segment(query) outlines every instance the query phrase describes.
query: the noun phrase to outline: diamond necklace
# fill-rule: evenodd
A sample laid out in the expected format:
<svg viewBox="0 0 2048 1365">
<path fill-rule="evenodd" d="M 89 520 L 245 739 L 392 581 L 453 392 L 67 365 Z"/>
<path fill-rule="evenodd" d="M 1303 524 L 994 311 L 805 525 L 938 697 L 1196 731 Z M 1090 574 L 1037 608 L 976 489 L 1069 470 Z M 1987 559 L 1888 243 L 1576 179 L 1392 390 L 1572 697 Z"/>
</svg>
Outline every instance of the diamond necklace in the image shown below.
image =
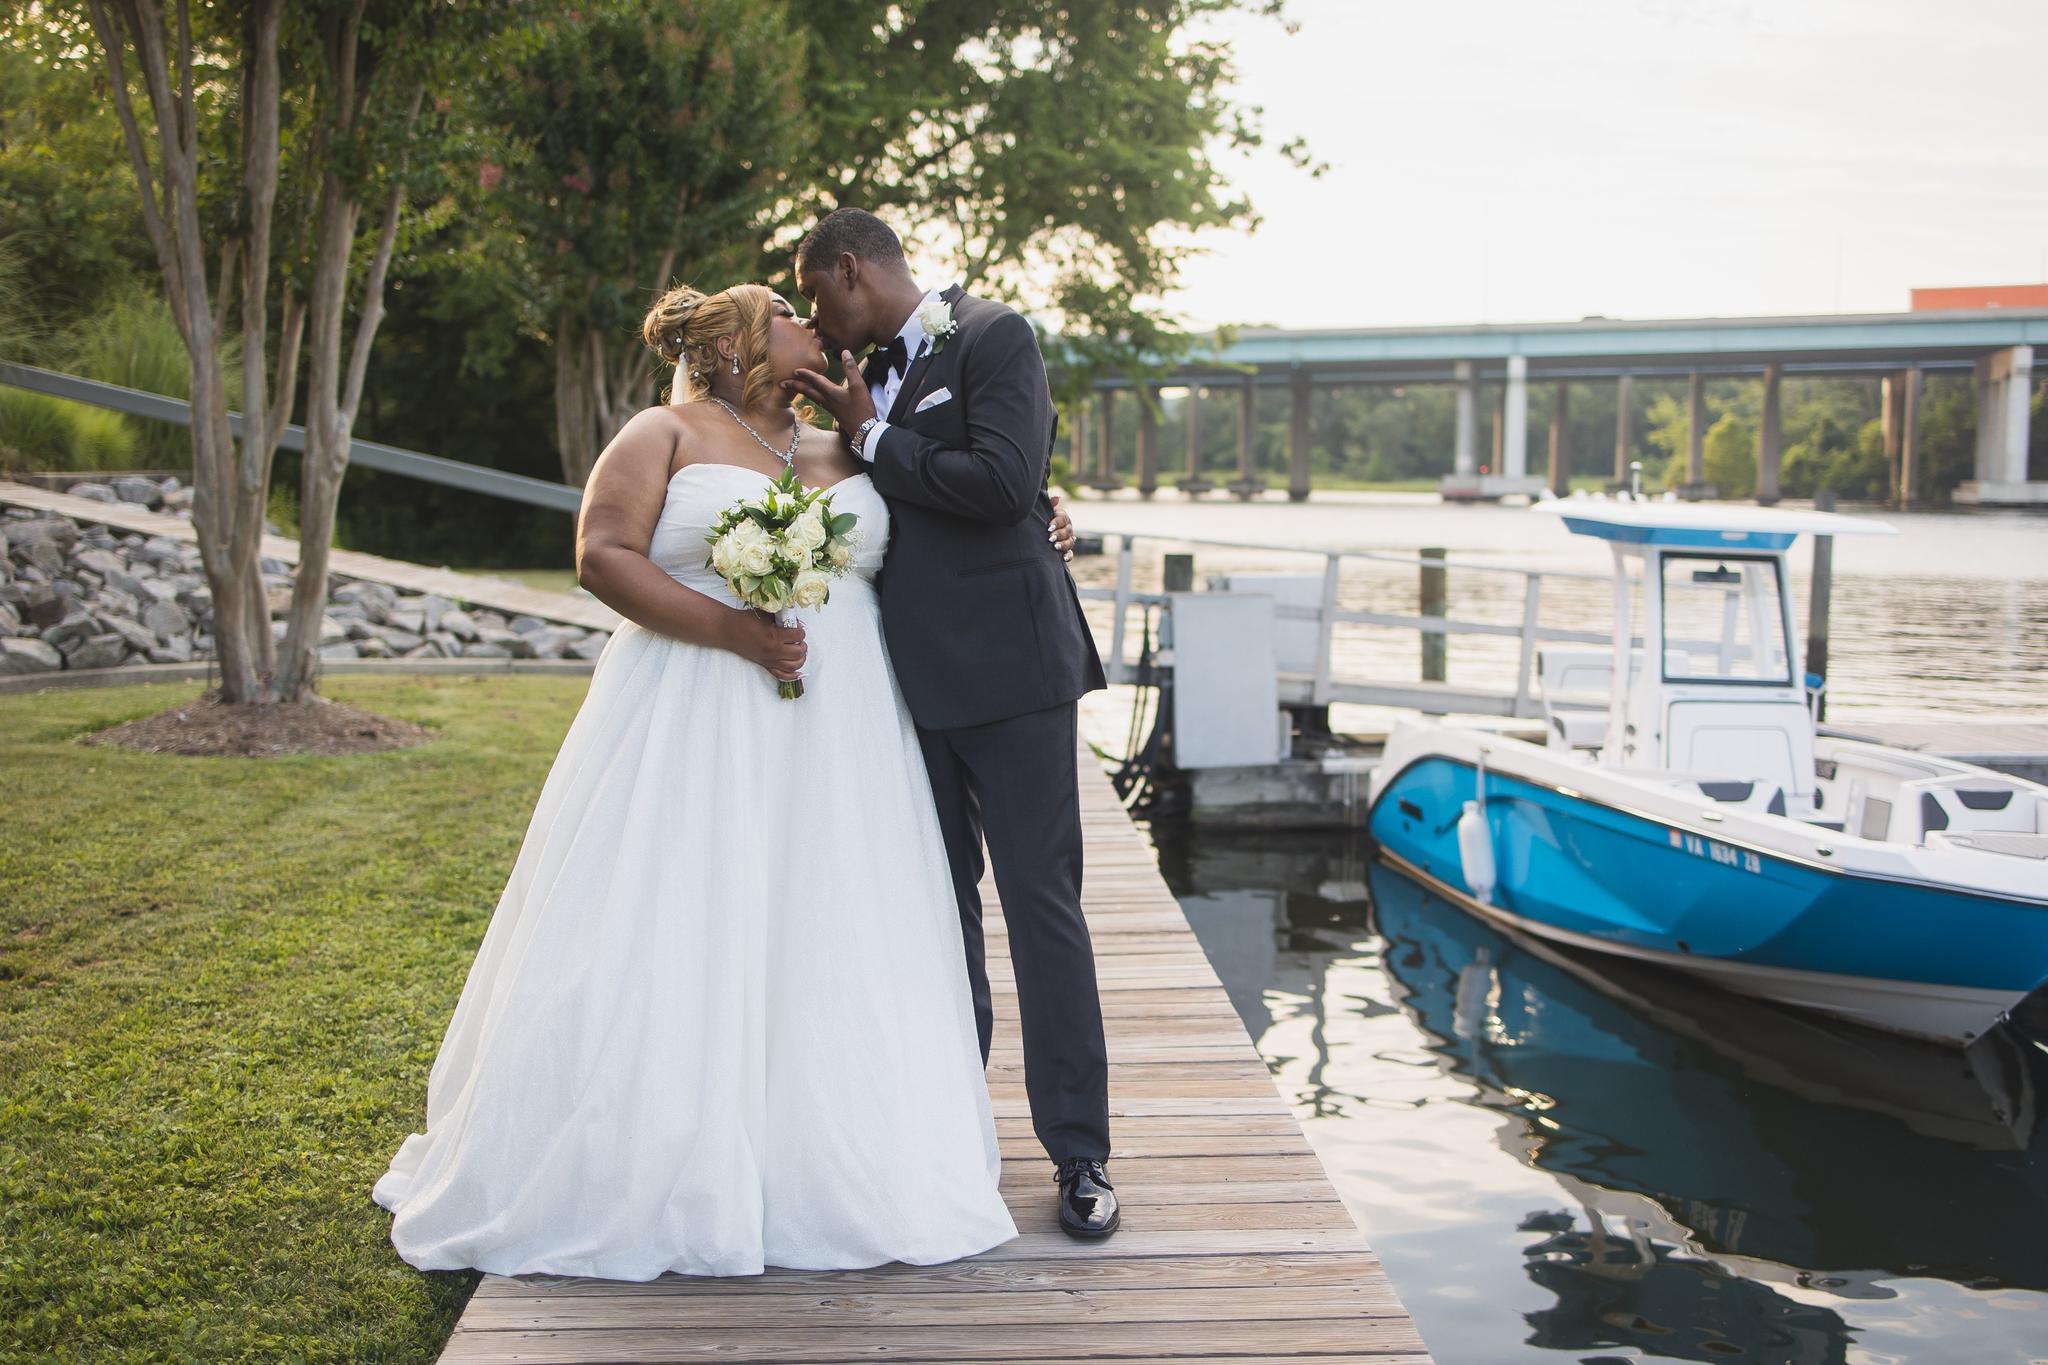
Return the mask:
<svg viewBox="0 0 2048 1365">
<path fill-rule="evenodd" d="M 755 441 L 789 467 L 793 468 L 794 456 L 799 445 L 803 424 L 792 415 L 793 423 L 792 438 L 787 451 L 780 451 L 770 444 L 726 401 L 714 395 L 708 395 L 710 400 L 726 411 Z"/>
</svg>

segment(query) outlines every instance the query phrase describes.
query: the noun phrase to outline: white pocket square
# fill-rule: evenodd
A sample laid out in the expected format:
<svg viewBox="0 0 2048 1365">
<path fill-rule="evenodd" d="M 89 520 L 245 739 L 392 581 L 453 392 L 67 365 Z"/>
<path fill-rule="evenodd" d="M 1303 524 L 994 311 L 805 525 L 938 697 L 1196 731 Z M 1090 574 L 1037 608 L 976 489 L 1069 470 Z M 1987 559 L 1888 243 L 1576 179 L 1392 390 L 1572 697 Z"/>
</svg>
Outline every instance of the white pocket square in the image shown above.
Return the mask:
<svg viewBox="0 0 2048 1365">
<path fill-rule="evenodd" d="M 914 413 L 921 413 L 950 400 L 952 396 L 948 388 L 942 387 L 928 394 L 919 401 L 914 409 Z"/>
</svg>

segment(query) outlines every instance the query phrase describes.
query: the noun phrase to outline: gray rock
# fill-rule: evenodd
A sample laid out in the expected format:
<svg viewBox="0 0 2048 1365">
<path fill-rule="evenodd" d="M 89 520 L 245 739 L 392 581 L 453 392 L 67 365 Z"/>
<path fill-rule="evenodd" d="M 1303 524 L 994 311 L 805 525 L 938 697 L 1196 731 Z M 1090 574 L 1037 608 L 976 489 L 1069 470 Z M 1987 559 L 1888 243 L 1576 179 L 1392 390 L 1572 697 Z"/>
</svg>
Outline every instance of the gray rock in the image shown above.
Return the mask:
<svg viewBox="0 0 2048 1365">
<path fill-rule="evenodd" d="M 571 628 L 549 626 L 526 634 L 525 638 L 533 650 L 533 657 L 541 659 L 557 659 L 563 657 L 571 646 L 580 640 L 582 633 Z"/>
<path fill-rule="evenodd" d="M 168 580 L 159 578 L 145 578 L 138 581 L 142 589 L 138 599 L 146 603 L 152 601 L 171 603 L 176 603 L 179 596 L 178 588 Z"/>
<path fill-rule="evenodd" d="M 63 549 L 54 540 L 38 538 L 18 545 L 10 551 L 10 556 L 16 563 L 34 567 L 43 574 L 53 578 L 62 573 L 65 567 L 65 557 Z"/>
<path fill-rule="evenodd" d="M 41 640 L 64 652 L 79 642 L 102 633 L 90 614 L 83 611 L 77 611 L 41 631 Z"/>
<path fill-rule="evenodd" d="M 153 632 L 161 643 L 168 645 L 175 638 L 190 635 L 192 623 L 182 608 L 174 602 L 158 601 L 145 607 L 142 616 L 142 624 Z"/>
<path fill-rule="evenodd" d="M 274 618 L 282 617 L 288 614 L 291 608 L 294 594 L 290 587 L 270 587 L 266 594 L 266 598 L 268 614 Z"/>
<path fill-rule="evenodd" d="M 67 517 L 30 513 L 30 519 L 11 523 L 6 530 L 10 550 L 41 540 L 53 541 L 66 553 L 79 542 L 80 527 Z"/>
<path fill-rule="evenodd" d="M 140 544 L 129 549 L 130 557 L 140 563 L 147 564 L 160 572 L 173 571 L 182 568 L 184 562 L 182 548 L 177 542 L 161 537 L 150 537 Z"/>
<path fill-rule="evenodd" d="M 425 631 L 430 634 L 443 629 L 442 622 L 449 613 L 458 611 L 456 604 L 447 598 L 438 595 L 428 594 L 403 604 L 409 609 L 416 609 L 422 614 Z"/>
<path fill-rule="evenodd" d="M 117 615 L 95 613 L 94 619 L 104 632 L 119 636 L 130 651 L 145 654 L 157 646 L 158 640 L 154 633 L 137 622 Z"/>
<path fill-rule="evenodd" d="M 520 615 L 512 619 L 508 624 L 508 629 L 523 635 L 545 628 L 548 623 L 541 618 L 529 615 Z"/>
<path fill-rule="evenodd" d="M 583 639 L 570 646 L 568 651 L 569 655 L 580 659 L 594 661 L 600 656 L 610 639 L 610 635 L 602 631 L 594 631 Z"/>
<path fill-rule="evenodd" d="M 52 586 L 40 584 L 31 584 L 24 587 L 22 600 L 18 604 L 27 623 L 38 628 L 54 625 L 70 613 L 71 601 Z"/>
<path fill-rule="evenodd" d="M 359 642 L 372 639 L 380 641 L 394 654 L 401 653 L 419 646 L 423 641 L 423 637 L 415 633 L 369 622 L 358 622 L 348 626 L 348 634 Z"/>
<path fill-rule="evenodd" d="M 91 669 L 116 667 L 126 658 L 129 651 L 126 643 L 119 634 L 102 634 L 85 639 L 67 658 L 67 666 L 73 669 Z"/>
<path fill-rule="evenodd" d="M 477 626 L 502 630 L 507 628 L 507 619 L 501 614 L 494 611 L 484 610 L 479 610 L 470 613 Z"/>
<path fill-rule="evenodd" d="M 508 656 L 518 658 L 534 658 L 533 645 L 527 636 L 503 629 L 495 629 L 480 626 L 476 643 L 495 645 L 504 650 Z M 477 654 L 474 644 L 464 650 L 465 657 Z"/>
<path fill-rule="evenodd" d="M 147 651 L 147 655 L 151 662 L 160 663 L 182 663 L 191 662 L 195 656 L 195 648 L 190 638 L 180 636 L 167 643 L 160 644 Z"/>
<path fill-rule="evenodd" d="M 361 658 L 356 642 L 344 640 L 338 642 L 323 644 L 317 651 L 319 658 L 323 660 L 340 660 Z"/>
<path fill-rule="evenodd" d="M 98 613 L 130 619 L 139 619 L 141 604 L 132 596 L 113 587 L 103 587 L 89 599 L 89 603 Z"/>
<path fill-rule="evenodd" d="M 397 593 L 386 585 L 364 581 L 355 581 L 333 590 L 331 596 L 335 602 L 352 603 L 359 607 L 368 620 L 382 624 L 397 606 Z"/>
<path fill-rule="evenodd" d="M 75 566 L 95 573 L 103 579 L 112 574 L 128 572 L 128 565 L 120 555 L 109 550 L 92 548 L 80 548 L 73 554 L 72 561 Z"/>
<path fill-rule="evenodd" d="M 478 623 L 471 618 L 469 614 L 459 609 L 451 609 L 442 613 L 437 623 L 438 629 L 464 641 L 474 641 L 478 634 Z M 430 629 L 435 628 L 435 624 L 430 622 Z"/>
<path fill-rule="evenodd" d="M 512 658 L 511 651 L 503 645 L 481 641 L 464 644 L 461 657 L 470 658 Z"/>
<path fill-rule="evenodd" d="M 459 657 L 462 653 L 462 640 L 450 633 L 443 631 L 430 634 L 427 638 L 429 643 L 437 645 L 444 657 Z"/>
<path fill-rule="evenodd" d="M 118 500 L 138 504 L 153 510 L 162 505 L 163 497 L 161 488 L 153 480 L 130 476 L 111 480 L 111 488 Z"/>
<path fill-rule="evenodd" d="M 442 651 L 438 643 L 430 639 L 415 648 L 404 652 L 401 657 L 409 659 L 434 658 L 447 657 Z"/>
<path fill-rule="evenodd" d="M 63 667 L 63 659 L 57 650 L 40 640 L 16 637 L 0 638 L 0 675 L 32 674 L 55 671 Z"/>
<path fill-rule="evenodd" d="M 0 635 L 14 635 L 23 629 L 21 617 L 13 606 L 0 601 Z"/>
<path fill-rule="evenodd" d="M 264 556 L 259 558 L 259 571 L 266 576 L 274 576 L 288 578 L 292 573 L 291 566 L 280 560 L 268 556 Z"/>
<path fill-rule="evenodd" d="M 428 629 L 423 612 L 400 609 L 392 611 L 387 617 L 385 623 L 389 627 L 417 635 L 425 635 Z"/>
<path fill-rule="evenodd" d="M 68 495 L 104 503 L 111 503 L 119 500 L 111 487 L 103 483 L 83 482 L 72 485 L 66 491 Z"/>
<path fill-rule="evenodd" d="M 180 488 L 164 493 L 162 510 L 168 512 L 189 513 L 193 500 L 193 491 L 188 488 Z"/>
<path fill-rule="evenodd" d="M 365 637 L 355 642 L 359 656 L 365 658 L 389 658 L 394 657 L 395 652 L 387 642 L 378 637 Z"/>
<path fill-rule="evenodd" d="M 318 642 L 320 646 L 326 646 L 347 641 L 350 637 L 347 626 L 329 614 L 321 618 Z"/>
<path fill-rule="evenodd" d="M 124 568 L 107 574 L 106 585 L 139 601 L 150 600 L 144 587 L 145 581 L 154 581 L 145 574 L 139 574 Z"/>
</svg>

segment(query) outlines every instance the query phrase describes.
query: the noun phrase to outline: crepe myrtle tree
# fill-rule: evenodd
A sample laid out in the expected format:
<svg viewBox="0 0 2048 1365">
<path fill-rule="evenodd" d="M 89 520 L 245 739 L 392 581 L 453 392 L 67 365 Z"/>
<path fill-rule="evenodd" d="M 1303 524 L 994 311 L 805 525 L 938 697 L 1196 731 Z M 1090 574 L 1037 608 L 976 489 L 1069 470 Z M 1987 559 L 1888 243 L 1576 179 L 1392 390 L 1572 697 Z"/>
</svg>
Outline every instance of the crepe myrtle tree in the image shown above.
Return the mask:
<svg viewBox="0 0 2048 1365">
<path fill-rule="evenodd" d="M 498 39 L 475 91 L 475 120 L 508 148 L 504 158 L 479 164 L 489 255 L 512 262 L 526 327 L 552 343 L 556 439 L 566 482 L 583 484 L 601 449 L 635 412 L 653 402 L 663 375 L 638 335 L 648 305 L 680 276 L 714 290 L 743 276 L 755 263 L 759 235 L 811 145 L 799 87 L 801 42 L 774 0 L 597 0 Z"/>
<path fill-rule="evenodd" d="M 213 602 L 213 629 L 224 697 L 235 704 L 305 699 L 311 692 L 335 511 L 394 254 L 410 221 L 408 204 L 438 202 L 451 87 L 472 69 L 468 57 L 492 30 L 517 20 L 524 6 L 492 0 L 268 0 L 194 5 L 188 0 L 88 0 L 81 6 L 42 6 L 42 22 L 77 24 L 82 44 L 102 65 L 140 198 L 143 225 L 190 360 L 195 530 Z M 300 499 L 300 561 L 283 643 L 274 644 L 260 563 L 263 514 L 274 457 L 301 385 L 302 360 L 307 432 Z M 231 428 L 224 359 L 238 338 L 242 367 L 240 435 Z"/>
</svg>

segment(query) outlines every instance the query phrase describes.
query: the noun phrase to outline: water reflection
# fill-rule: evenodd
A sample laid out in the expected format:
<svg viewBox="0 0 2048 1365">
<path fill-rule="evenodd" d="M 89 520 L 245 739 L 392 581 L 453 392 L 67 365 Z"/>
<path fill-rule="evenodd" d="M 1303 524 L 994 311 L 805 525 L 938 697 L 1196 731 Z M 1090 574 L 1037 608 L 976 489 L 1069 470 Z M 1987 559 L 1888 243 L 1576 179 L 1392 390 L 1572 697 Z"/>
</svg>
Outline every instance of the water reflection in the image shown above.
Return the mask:
<svg viewBox="0 0 2048 1365">
<path fill-rule="evenodd" d="M 1329 835 L 1232 839 L 1155 829 L 1161 863 L 1248 1027 L 1382 1254 L 1440 1360 L 1531 1361 L 1552 1350 L 1691 1360 L 2038 1360 L 2047 1320 L 2048 1251 L 2048 1146 L 2028 1094 L 1993 1096 L 1959 1054 L 1723 995 L 1678 976 L 1510 937 L 1364 858 L 1359 841 Z M 1437 1296 L 1463 1296 L 1457 1317 L 1431 1318 Z M 1497 1293 L 1511 1266 L 1528 1282 L 1528 1293 Z"/>
</svg>

